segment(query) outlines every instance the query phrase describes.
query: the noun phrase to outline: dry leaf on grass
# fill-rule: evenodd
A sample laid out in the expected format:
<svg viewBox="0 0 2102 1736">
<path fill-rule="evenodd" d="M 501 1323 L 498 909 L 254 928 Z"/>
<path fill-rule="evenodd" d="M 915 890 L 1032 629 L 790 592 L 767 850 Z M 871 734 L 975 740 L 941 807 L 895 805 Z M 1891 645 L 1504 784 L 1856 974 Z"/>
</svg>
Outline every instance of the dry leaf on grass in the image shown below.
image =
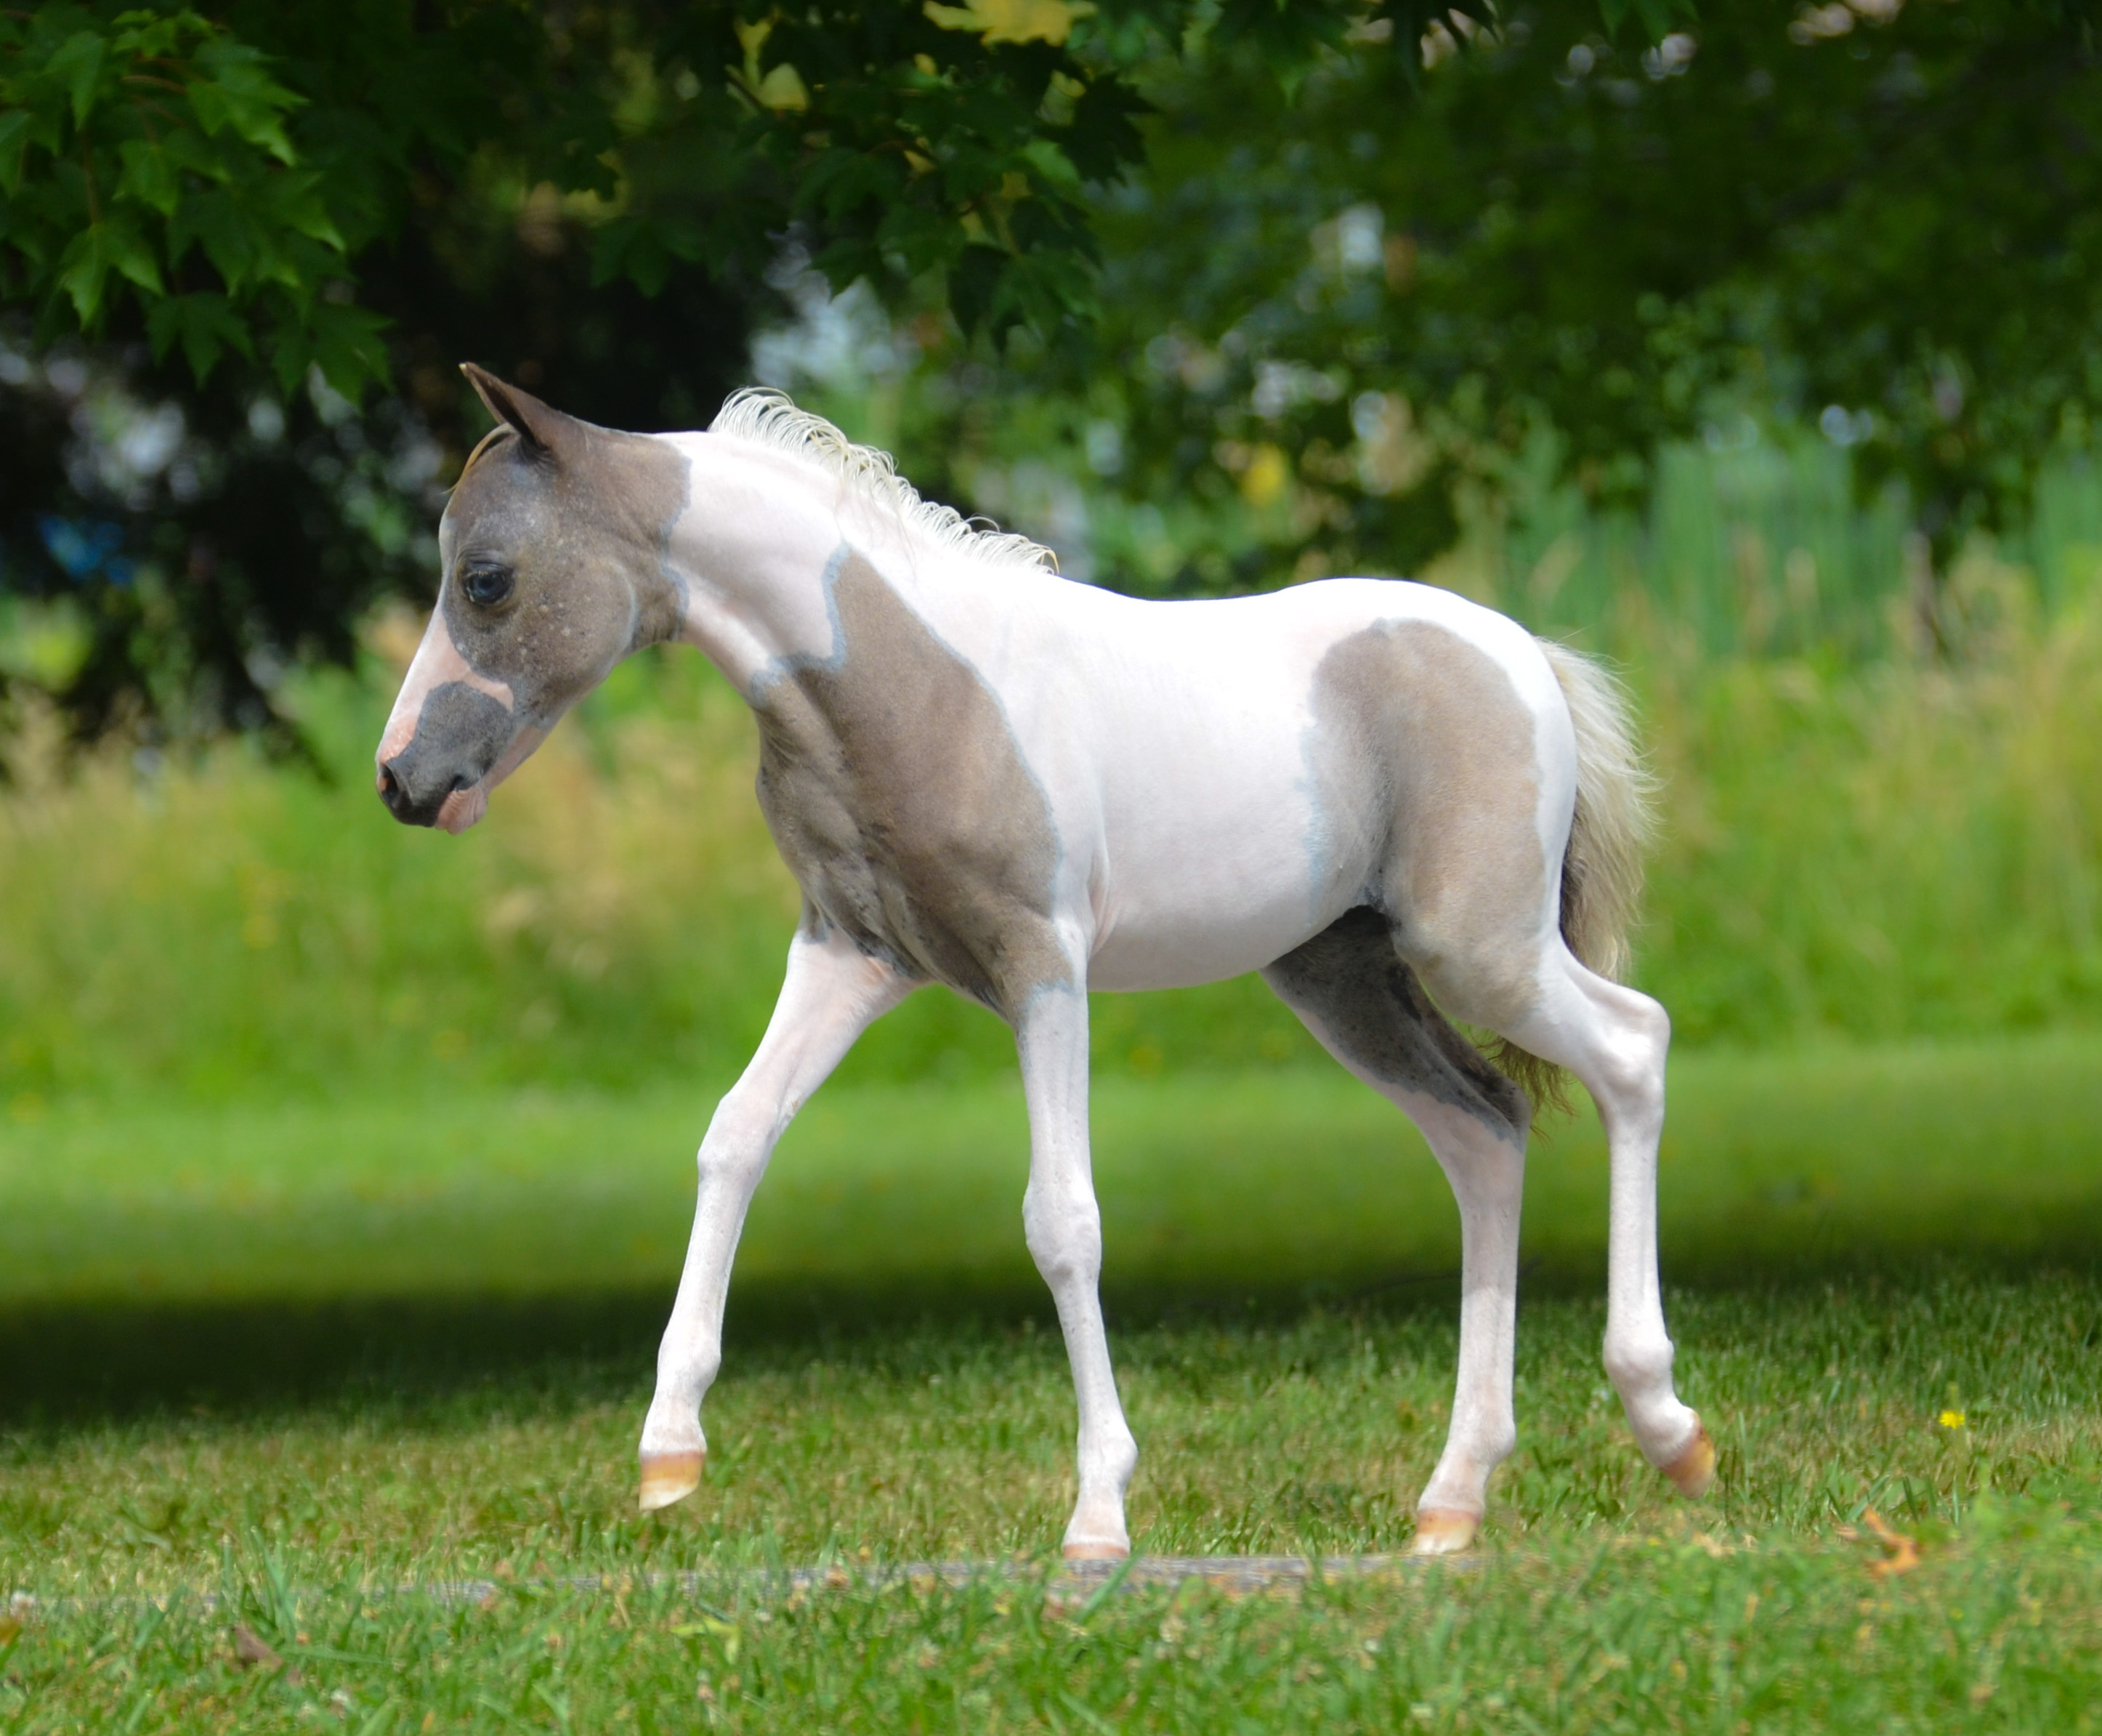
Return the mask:
<svg viewBox="0 0 2102 1736">
<path fill-rule="evenodd" d="M 1887 1578 L 1909 1572 L 1921 1565 L 1916 1540 L 1894 1530 L 1873 1507 L 1865 1509 L 1861 1518 L 1869 1534 L 1887 1552 L 1884 1558 L 1870 1565 L 1869 1572 L 1877 1578 Z M 1847 1542 L 1859 1541 L 1862 1534 L 1851 1526 L 1840 1526 L 1836 1534 Z"/>
<path fill-rule="evenodd" d="M 285 1669 L 285 1661 L 282 1655 L 245 1624 L 237 1624 L 234 1632 L 234 1649 L 237 1660 L 242 1668 Z M 286 1670 L 286 1680 L 296 1685 L 300 1680 L 298 1670 Z"/>
</svg>

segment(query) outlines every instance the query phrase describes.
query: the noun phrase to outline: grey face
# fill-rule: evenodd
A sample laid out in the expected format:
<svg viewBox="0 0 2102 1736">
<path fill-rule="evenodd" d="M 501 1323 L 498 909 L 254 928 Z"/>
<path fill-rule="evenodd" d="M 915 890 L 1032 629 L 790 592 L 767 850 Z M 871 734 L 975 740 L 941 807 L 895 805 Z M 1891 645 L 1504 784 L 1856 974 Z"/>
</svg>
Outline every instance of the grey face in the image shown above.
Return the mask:
<svg viewBox="0 0 2102 1736">
<path fill-rule="evenodd" d="M 677 632 L 683 602 L 663 562 L 669 531 L 686 504 L 686 460 L 660 440 L 603 430 L 563 415 L 471 366 L 464 370 L 502 425 L 471 457 L 440 525 L 441 577 L 438 604 L 378 753 L 378 788 L 390 811 L 406 824 L 463 825 L 478 818 L 487 789 L 526 756 L 564 713 L 632 650 Z"/>
</svg>

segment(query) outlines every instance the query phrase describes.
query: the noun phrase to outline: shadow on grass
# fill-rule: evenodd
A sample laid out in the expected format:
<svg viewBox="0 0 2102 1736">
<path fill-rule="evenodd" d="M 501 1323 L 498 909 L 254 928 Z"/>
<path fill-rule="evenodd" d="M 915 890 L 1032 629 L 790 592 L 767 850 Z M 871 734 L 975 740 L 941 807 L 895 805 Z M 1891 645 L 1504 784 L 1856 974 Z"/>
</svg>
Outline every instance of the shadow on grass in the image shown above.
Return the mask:
<svg viewBox="0 0 2102 1736">
<path fill-rule="evenodd" d="M 48 1303 L 0 1311 L 0 1427 L 66 1426 L 186 1409 L 255 1411 L 379 1392 L 410 1401 L 494 1384 L 543 1383 L 646 1393 L 672 1294 L 655 1285 L 588 1292 L 508 1296 L 468 1293 L 333 1299 Z M 725 1337 L 729 1350 L 809 1348 L 827 1356 L 929 1331 L 947 1334 L 1056 1323 L 1047 1295 L 1033 1277 L 871 1283 L 758 1281 L 734 1287 Z M 1666 1266 L 1673 1290 L 1772 1292 L 1866 1283 L 1905 1291 L 1964 1276 L 2020 1280 L 2046 1272 L 2102 1274 L 2102 1246 L 2086 1236 L 1955 1251 L 1944 1245 L 1850 1246 L 1811 1241 L 1784 1253 L 1715 1246 Z M 1317 1312 L 1395 1316 L 1428 1311 L 1457 1321 L 1457 1272 L 1437 1269 L 1364 1276 L 1355 1281 L 1141 1281 L 1105 1288 L 1112 1327 L 1270 1325 Z M 1603 1296 L 1603 1265 L 1596 1257 L 1545 1252 L 1528 1259 L 1521 1277 L 1521 1299 Z"/>
<path fill-rule="evenodd" d="M 76 1423 L 175 1409 L 261 1410 L 362 1391 L 418 1397 L 595 1365 L 645 1392 L 672 1298 L 669 1289 L 650 1286 L 576 1294 L 508 1296 L 467 1294 L 325 1300 L 48 1304 L 0 1312 L 0 1427 Z M 832 1348 L 929 1330 L 949 1334 L 1009 1328 L 1027 1319 L 1055 1330 L 1055 1314 L 1040 1284 L 993 1281 L 877 1286 L 752 1285 L 733 1289 L 726 1346 Z M 1230 1297 L 1151 1292 L 1112 1299 L 1112 1324 L 1141 1325 L 1203 1316 L 1270 1321 L 1351 1299 L 1333 1287 L 1291 1285 Z M 1445 1306 L 1457 1294 L 1457 1281 L 1441 1274 L 1380 1294 L 1389 1308 L 1430 1297 Z"/>
</svg>

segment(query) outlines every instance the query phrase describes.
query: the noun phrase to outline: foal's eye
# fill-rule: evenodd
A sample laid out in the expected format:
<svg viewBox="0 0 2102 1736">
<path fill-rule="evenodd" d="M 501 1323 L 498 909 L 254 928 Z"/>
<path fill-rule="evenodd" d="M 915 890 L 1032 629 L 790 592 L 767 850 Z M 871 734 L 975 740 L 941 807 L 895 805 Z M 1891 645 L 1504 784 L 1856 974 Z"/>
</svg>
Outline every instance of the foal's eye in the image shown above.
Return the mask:
<svg viewBox="0 0 2102 1736">
<path fill-rule="evenodd" d="M 510 597 L 515 585 L 514 575 L 507 569 L 493 566 L 478 566 L 467 570 L 461 575 L 460 587 L 468 601 L 480 607 L 494 607 Z"/>
</svg>

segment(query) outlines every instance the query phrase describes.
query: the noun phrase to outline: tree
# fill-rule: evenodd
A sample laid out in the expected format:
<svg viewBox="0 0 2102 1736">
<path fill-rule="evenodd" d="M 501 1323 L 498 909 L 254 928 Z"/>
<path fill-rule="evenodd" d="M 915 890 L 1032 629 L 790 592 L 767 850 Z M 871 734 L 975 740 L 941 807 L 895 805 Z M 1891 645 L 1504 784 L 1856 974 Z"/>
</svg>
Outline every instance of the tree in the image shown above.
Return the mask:
<svg viewBox="0 0 2102 1736">
<path fill-rule="evenodd" d="M 589 417 L 631 426 L 691 425 L 736 381 L 752 326 L 778 304 L 767 273 L 792 235 L 829 276 L 954 322 L 978 384 L 949 397 L 959 427 L 1004 391 L 1031 428 L 1108 428 L 1087 473 L 1132 501 L 1218 503 L 1184 519 L 1187 557 L 1164 576 L 1115 566 L 1105 577 L 1138 588 L 1241 588 L 1319 566 L 1408 567 L 1453 535 L 1456 490 L 1496 485 L 1520 445 L 1551 429 L 1568 472 L 1600 500 L 1639 498 L 1650 455 L 1728 401 L 1815 417 L 1853 448 L 1865 488 L 1900 480 L 1942 561 L 1967 533 L 2018 519 L 2041 455 L 2084 434 L 2096 404 L 2098 96 L 2089 0 L 1847 0 L 1781 16 L 1757 0 L 1463 0 L 1452 8 L 1334 0 L 826 0 L 793 14 L 715 0 L 553 6 L 521 0 L 357 0 L 324 9 L 242 1 L 145 11 L 100 0 L 0 16 L 0 587 L 70 613 L 73 655 L 0 678 L 49 690 L 83 736 L 135 717 L 162 727 L 275 726 L 274 672 L 291 662 L 349 657 L 353 624 L 379 595 L 428 588 L 434 493 L 476 425 L 452 363 L 476 356 Z"/>
<path fill-rule="evenodd" d="M 67 3 L 0 16 L 0 304 L 16 314 L 0 378 L 0 577 L 15 594 L 62 601 L 78 623 L 78 655 L 42 679 L 81 735 L 141 714 L 166 726 L 276 726 L 272 671 L 290 660 L 348 659 L 357 617 L 389 588 L 428 587 L 429 486 L 463 451 L 473 414 L 451 364 L 479 355 L 588 416 L 642 428 L 703 420 L 737 376 L 769 265 L 793 226 L 838 280 L 944 278 L 958 318 L 997 335 L 1023 322 L 1053 335 L 1090 315 L 1093 280 L 1080 190 L 1136 155 L 1133 93 L 1071 38 L 1089 7 L 1052 0 L 986 0 L 961 7 L 830 3 L 746 18 L 732 4 L 545 7 L 489 0 L 360 0 L 323 8 L 238 1 L 189 10 Z M 96 438 L 97 421 L 167 431 L 159 446 Z"/>
<path fill-rule="evenodd" d="M 2083 443 L 2102 403 L 2102 87 L 2089 7 L 2013 0 L 1860 0 L 1784 13 L 1754 0 L 1704 0 L 1696 19 L 1656 40 L 1608 34 L 1585 0 L 1519 0 L 1489 29 L 1434 36 L 1417 75 L 1375 25 L 1317 55 L 1309 74 L 1288 91 L 1244 44 L 1155 68 L 1147 167 L 1098 211 L 1106 263 L 1102 362 L 1079 374 L 1048 357 L 1008 383 L 1030 405 L 1058 393 L 1101 433 L 1091 485 L 1138 503 L 1214 499 L 1219 535 L 1164 574 L 1112 566 L 1109 583 L 1185 593 L 1275 583 L 1294 569 L 1408 571 L 1453 537 L 1456 487 L 1497 487 L 1527 442 L 1550 431 L 1564 472 L 1600 503 L 1640 501 L 1655 451 L 1728 408 L 1813 421 L 1850 449 L 1864 493 L 1900 484 L 1940 567 L 1968 534 L 2020 525 L 2038 467 L 2055 447 Z"/>
</svg>

